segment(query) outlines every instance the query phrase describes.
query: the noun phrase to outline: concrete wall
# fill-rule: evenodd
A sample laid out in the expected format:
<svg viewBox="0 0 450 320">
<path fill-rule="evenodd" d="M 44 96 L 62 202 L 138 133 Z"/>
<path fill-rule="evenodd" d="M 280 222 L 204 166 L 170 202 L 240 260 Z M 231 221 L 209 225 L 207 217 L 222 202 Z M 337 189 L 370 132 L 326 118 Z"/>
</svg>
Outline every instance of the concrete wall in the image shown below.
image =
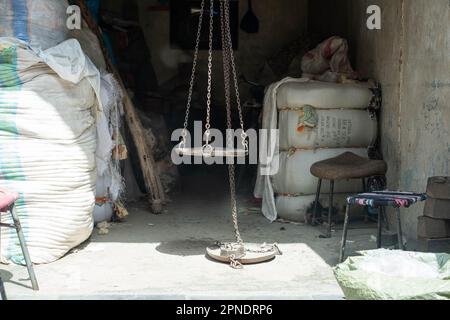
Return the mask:
<svg viewBox="0 0 450 320">
<path fill-rule="evenodd" d="M 381 119 L 382 149 L 385 158 L 389 165 L 388 182 L 390 188 L 425 192 L 428 177 L 438 175 L 449 175 L 450 151 L 450 2 L 446 0 L 346 0 L 322 1 L 323 8 L 329 5 L 347 8 L 344 14 L 334 16 L 333 25 L 346 29 L 344 33 L 349 42 L 355 67 L 363 76 L 373 78 L 381 82 L 383 87 L 384 102 Z M 417 238 L 417 217 L 422 214 L 423 204 L 401 211 L 406 233 L 410 238 Z M 367 7 L 373 4 L 379 5 L 382 10 L 382 29 L 375 31 L 366 29 Z M 314 14 L 319 14 L 313 12 L 308 19 L 315 19 Z M 329 35 L 333 35 L 333 29 L 328 29 Z M 324 35 L 326 31 L 320 30 Z"/>
<path fill-rule="evenodd" d="M 450 161 L 450 2 L 446 0 L 404 0 L 404 25 L 403 52 L 404 66 L 402 72 L 402 79 L 400 109 L 400 136 L 401 158 L 400 187 L 407 189 L 425 190 L 428 176 L 445 175 L 450 175 L 449 167 Z M 405 213 L 406 227 L 410 234 L 416 235 L 417 216 L 421 215 L 423 209 L 421 205 Z"/>
<path fill-rule="evenodd" d="M 400 173 L 402 169 L 401 138 L 401 128 L 400 124 L 401 120 L 401 72 L 403 66 L 401 48 L 403 34 L 401 18 L 402 5 L 400 0 L 381 0 L 377 1 L 355 0 L 346 1 L 347 13 L 347 35 L 355 67 L 362 77 L 372 78 L 382 83 L 383 97 L 383 105 L 380 118 L 381 150 L 384 157 L 388 164 L 387 180 L 389 189 L 395 190 L 404 189 L 400 182 Z M 382 9 L 382 30 L 369 31 L 366 26 L 367 17 L 366 12 L 367 7 L 372 4 L 378 4 Z M 404 221 L 408 226 L 405 230 L 405 234 L 414 236 L 415 231 L 414 220 L 411 216 L 404 216 Z M 410 190 L 423 191 L 423 186 L 418 186 Z"/>
</svg>

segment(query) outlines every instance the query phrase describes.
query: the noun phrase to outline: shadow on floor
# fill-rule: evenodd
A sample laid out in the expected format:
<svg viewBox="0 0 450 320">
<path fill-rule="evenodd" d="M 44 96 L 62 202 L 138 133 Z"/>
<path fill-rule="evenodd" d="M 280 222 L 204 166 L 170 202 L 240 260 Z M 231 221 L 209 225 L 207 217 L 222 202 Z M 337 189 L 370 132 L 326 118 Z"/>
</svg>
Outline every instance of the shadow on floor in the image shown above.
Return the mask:
<svg viewBox="0 0 450 320">
<path fill-rule="evenodd" d="M 177 240 L 162 242 L 156 248 L 157 251 L 166 254 L 182 256 L 190 256 L 201 255 L 205 253 L 205 248 L 214 245 L 215 242 L 213 238 L 209 240 Z"/>
<path fill-rule="evenodd" d="M 147 201 L 129 204 L 130 215 L 126 222 L 113 224 L 108 235 L 98 235 L 96 230 L 89 241 L 93 242 L 144 243 L 157 243 L 156 250 L 162 254 L 185 256 L 204 255 L 206 247 L 218 241 L 233 241 L 234 235 L 230 210 L 229 190 L 227 173 L 223 169 L 211 168 L 207 167 L 190 174 L 183 181 L 182 192 L 174 196 L 172 202 L 166 206 L 166 212 L 160 215 L 151 215 Z M 239 224 L 242 236 L 245 242 L 253 243 L 306 244 L 329 265 L 336 265 L 338 258 L 338 253 L 341 235 L 341 230 L 336 230 L 331 239 L 322 239 L 323 229 L 306 225 L 281 223 L 277 222 L 271 223 L 259 212 L 247 212 L 243 211 L 239 216 Z M 349 235 L 348 253 L 352 254 L 358 250 L 375 248 L 375 242 L 370 239 L 375 233 L 376 224 L 371 223 L 363 224 L 364 229 L 350 230 Z M 250 194 L 239 194 L 239 203 L 242 208 L 253 202 Z"/>
<path fill-rule="evenodd" d="M 28 282 L 31 280 L 29 278 L 19 279 L 18 279 L 20 282 L 12 280 L 14 275 L 10 272 L 5 270 L 0 269 L 0 296 L 2 300 L 6 300 L 6 293 L 4 287 L 4 283 L 9 283 L 17 285 L 27 289 L 31 289 L 32 291 L 32 287 L 33 286 L 22 283 L 25 282 L 23 281 Z"/>
</svg>

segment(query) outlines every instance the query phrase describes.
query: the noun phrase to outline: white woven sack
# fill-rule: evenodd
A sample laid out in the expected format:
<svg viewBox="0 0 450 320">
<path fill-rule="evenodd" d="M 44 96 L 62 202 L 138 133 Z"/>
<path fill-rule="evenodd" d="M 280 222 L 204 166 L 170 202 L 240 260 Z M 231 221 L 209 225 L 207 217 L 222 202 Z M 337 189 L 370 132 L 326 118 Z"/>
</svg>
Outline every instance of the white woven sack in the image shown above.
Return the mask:
<svg viewBox="0 0 450 320">
<path fill-rule="evenodd" d="M 96 127 L 95 117 L 97 101 L 92 85 L 95 81 L 85 72 L 78 80 L 73 74 L 67 77 L 73 82 L 62 79 L 63 73 L 79 68 L 83 69 L 87 65 L 69 65 L 68 69 L 62 66 L 58 69 L 59 75 L 26 47 L 25 43 L 12 39 L 0 38 L 0 53 L 5 63 L 0 71 L 0 154 L 0 187 L 15 191 L 20 194 L 20 198 L 16 203 L 16 209 L 19 215 L 32 260 L 36 263 L 47 263 L 56 260 L 89 237 L 93 227 L 92 213 L 95 201 L 96 164 L 95 160 L 96 142 Z M 14 229 L 3 229 L 1 235 L 1 252 L 3 261 L 24 262 Z M 61 56 L 63 45 L 58 52 L 58 57 L 52 61 L 60 59 L 66 61 L 84 61 L 73 56 L 82 54 L 77 45 L 66 44 L 67 58 Z M 2 222 L 10 222 L 9 216 L 2 215 Z M 52 52 L 47 52 L 49 58 Z"/>
</svg>

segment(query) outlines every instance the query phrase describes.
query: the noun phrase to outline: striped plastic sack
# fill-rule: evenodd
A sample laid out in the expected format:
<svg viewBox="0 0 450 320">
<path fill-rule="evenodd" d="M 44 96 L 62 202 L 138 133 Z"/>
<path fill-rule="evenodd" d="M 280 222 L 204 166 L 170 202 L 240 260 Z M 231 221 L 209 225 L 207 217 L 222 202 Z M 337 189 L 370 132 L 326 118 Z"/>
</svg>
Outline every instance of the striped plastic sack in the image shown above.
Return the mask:
<svg viewBox="0 0 450 320">
<path fill-rule="evenodd" d="M 0 37 L 13 37 L 22 40 L 32 47 L 38 50 L 44 50 L 57 45 L 67 39 L 68 29 L 66 25 L 67 16 L 66 12 L 69 4 L 66 0 L 0 0 Z"/>
<path fill-rule="evenodd" d="M 95 79 L 94 72 L 80 72 L 78 78 L 69 72 L 89 67 L 89 65 L 70 65 L 67 61 L 84 61 L 81 57 L 82 51 L 72 40 L 56 49 L 58 59 L 67 63 L 51 68 L 43 60 L 57 62 L 50 50 L 43 59 L 29 49 L 26 43 L 12 38 L 0 38 L 0 187 L 18 192 L 21 198 L 16 202 L 16 209 L 20 218 L 32 261 L 36 263 L 48 263 L 56 260 L 89 237 L 93 228 L 92 212 L 95 204 L 96 164 L 95 160 L 96 142 L 96 108 L 98 104 L 93 86 Z M 23 258 L 15 231 L 11 229 L 3 229 L 1 235 L 1 254 L 3 262 L 23 263 Z M 9 215 L 2 215 L 2 222 L 10 222 Z M 67 56 L 62 55 L 63 50 L 67 50 Z M 79 55 L 79 60 L 72 56 Z"/>
</svg>

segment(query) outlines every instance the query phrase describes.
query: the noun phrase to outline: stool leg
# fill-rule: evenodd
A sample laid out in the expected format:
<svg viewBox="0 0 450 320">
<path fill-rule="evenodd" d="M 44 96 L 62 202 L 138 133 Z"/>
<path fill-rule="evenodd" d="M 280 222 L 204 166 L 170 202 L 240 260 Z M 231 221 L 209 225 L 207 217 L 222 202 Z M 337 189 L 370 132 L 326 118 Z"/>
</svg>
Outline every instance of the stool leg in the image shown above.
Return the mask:
<svg viewBox="0 0 450 320">
<path fill-rule="evenodd" d="M 382 233 L 382 219 L 384 211 L 384 207 L 382 206 L 381 205 L 378 209 L 378 227 L 377 232 L 378 230 L 377 237 L 377 248 L 380 249 L 382 245 L 382 239 L 381 241 Z"/>
<path fill-rule="evenodd" d="M 322 180 L 320 177 L 318 181 L 318 186 L 317 188 L 315 200 L 313 212 L 312 221 L 312 225 L 315 225 L 316 223 L 317 211 L 318 203 L 319 201 L 321 188 Z"/>
<path fill-rule="evenodd" d="M 15 210 L 14 209 L 14 205 L 12 205 L 10 209 L 11 214 L 14 222 L 15 227 L 19 240 L 22 251 L 23 254 L 26 262 L 26 266 L 29 274 L 32 285 L 33 290 L 39 290 L 39 288 L 34 271 L 32 262 L 31 261 L 25 239 L 23 233 L 19 218 Z"/>
<path fill-rule="evenodd" d="M 328 220 L 328 224 L 327 237 L 330 238 L 331 238 L 331 220 L 333 205 L 334 184 L 334 180 L 330 180 L 330 188 L 329 203 Z"/>
<path fill-rule="evenodd" d="M 7 300 L 7 297 L 3 282 L 1 276 L 0 277 L 0 298 L 1 298 L 0 300 Z"/>
<path fill-rule="evenodd" d="M 347 238 L 348 226 L 349 218 L 349 214 L 350 204 L 348 204 L 346 208 L 344 223 L 342 238 L 341 243 L 340 254 L 339 258 L 339 262 L 342 263 L 344 259 L 346 242 Z"/>
<path fill-rule="evenodd" d="M 6 292 L 4 286 L 3 280 L 2 279 L 0 275 L 0 296 L 1 300 L 7 300 Z M 0 256 L 1 254 L 1 229 L 2 229 L 0 225 Z M 0 224 L 1 222 L 1 216 L 0 218 Z"/>
<path fill-rule="evenodd" d="M 401 215 L 400 208 L 398 208 L 396 209 L 397 213 L 397 229 L 398 241 L 398 245 L 400 250 L 405 250 L 403 243 L 402 231 L 401 222 Z"/>
<path fill-rule="evenodd" d="M 369 208 L 366 206 L 364 206 L 364 210 L 365 214 L 364 221 L 365 223 L 369 222 Z M 366 180 L 365 178 L 361 178 L 362 182 L 363 193 L 364 193 L 368 192 L 367 187 Z"/>
</svg>

